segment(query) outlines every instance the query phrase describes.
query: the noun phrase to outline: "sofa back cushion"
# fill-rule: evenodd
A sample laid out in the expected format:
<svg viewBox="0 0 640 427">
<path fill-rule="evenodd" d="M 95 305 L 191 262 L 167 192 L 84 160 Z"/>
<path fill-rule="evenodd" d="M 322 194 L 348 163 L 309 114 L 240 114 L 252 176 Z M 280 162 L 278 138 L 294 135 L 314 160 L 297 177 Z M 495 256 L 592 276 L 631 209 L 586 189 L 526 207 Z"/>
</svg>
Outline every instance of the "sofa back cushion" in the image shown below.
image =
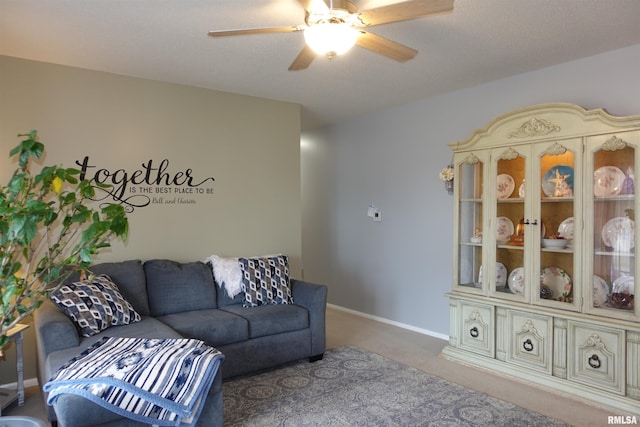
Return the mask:
<svg viewBox="0 0 640 427">
<path fill-rule="evenodd" d="M 230 305 L 242 305 L 244 300 L 244 293 L 242 292 L 237 295 L 233 298 L 228 295 L 223 286 L 222 287 L 218 286 L 217 292 L 218 296 L 217 297 L 217 303 L 219 308 L 224 307 Z"/>
<path fill-rule="evenodd" d="M 216 297 L 216 290 L 211 269 L 202 262 L 196 262 L 182 263 L 170 260 L 162 260 L 158 259 L 145 262 L 143 267 L 146 275 L 149 303 L 152 316 L 161 316 L 170 314 L 197 310 L 217 308 Z"/>
<path fill-rule="evenodd" d="M 143 316 L 150 316 L 150 309 L 147 295 L 145 275 L 141 260 L 129 260 L 120 262 L 106 263 L 97 264 L 90 267 L 90 271 L 96 275 L 100 275 L 104 274 L 108 275 L 117 286 L 123 297 L 132 305 L 136 312 Z M 76 274 L 72 274 L 70 278 L 66 280 L 66 284 L 77 282 L 80 277 Z"/>
</svg>

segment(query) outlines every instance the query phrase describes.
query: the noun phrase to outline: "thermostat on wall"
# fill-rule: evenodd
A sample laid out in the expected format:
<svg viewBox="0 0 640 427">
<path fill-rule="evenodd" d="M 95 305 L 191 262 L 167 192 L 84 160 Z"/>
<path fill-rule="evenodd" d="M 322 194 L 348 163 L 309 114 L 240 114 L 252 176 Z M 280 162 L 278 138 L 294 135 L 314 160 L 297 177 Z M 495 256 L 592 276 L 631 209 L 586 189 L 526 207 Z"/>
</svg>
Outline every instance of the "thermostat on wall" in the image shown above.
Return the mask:
<svg viewBox="0 0 640 427">
<path fill-rule="evenodd" d="M 373 205 L 368 206 L 368 211 L 367 216 L 371 218 L 374 222 L 378 222 L 382 220 L 382 215 L 380 211 Z"/>
</svg>

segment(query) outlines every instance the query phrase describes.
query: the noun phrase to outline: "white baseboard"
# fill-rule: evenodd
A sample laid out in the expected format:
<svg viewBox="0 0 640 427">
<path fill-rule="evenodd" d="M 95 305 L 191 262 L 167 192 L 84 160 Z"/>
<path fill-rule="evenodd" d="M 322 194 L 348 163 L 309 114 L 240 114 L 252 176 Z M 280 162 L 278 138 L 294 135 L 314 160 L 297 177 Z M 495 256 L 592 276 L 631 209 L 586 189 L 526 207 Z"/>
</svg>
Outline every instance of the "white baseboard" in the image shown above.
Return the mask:
<svg viewBox="0 0 640 427">
<path fill-rule="evenodd" d="M 343 307 L 336 305 L 328 303 L 327 306 L 337 310 L 347 312 L 358 316 L 363 317 L 409 330 L 433 337 L 441 339 L 449 342 L 449 336 L 447 335 L 425 329 L 420 328 L 410 325 L 375 316 Z"/>
<path fill-rule="evenodd" d="M 36 386 L 38 386 L 38 382 L 37 378 L 32 378 L 24 380 L 24 387 L 26 388 Z M 12 382 L 14 383 L 9 383 L 0 385 L 0 388 L 11 390 L 17 390 L 17 382 Z"/>
</svg>

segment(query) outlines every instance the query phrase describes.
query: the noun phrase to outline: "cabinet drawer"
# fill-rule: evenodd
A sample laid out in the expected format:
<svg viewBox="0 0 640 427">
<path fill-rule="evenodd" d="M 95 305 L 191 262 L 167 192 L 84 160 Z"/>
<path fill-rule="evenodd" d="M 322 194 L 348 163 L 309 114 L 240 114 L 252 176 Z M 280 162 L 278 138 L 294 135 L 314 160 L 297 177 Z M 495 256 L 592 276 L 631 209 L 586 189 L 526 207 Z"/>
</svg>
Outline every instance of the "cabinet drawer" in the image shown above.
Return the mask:
<svg viewBox="0 0 640 427">
<path fill-rule="evenodd" d="M 551 374 L 552 370 L 553 324 L 553 318 L 519 311 L 508 310 L 507 315 L 508 334 L 507 353 L 507 361 L 522 366 L 546 373 Z"/>
<path fill-rule="evenodd" d="M 568 358 L 568 379 L 611 392 L 625 394 L 625 331 L 577 322 L 568 322 L 568 343 L 569 347 Z"/>
<path fill-rule="evenodd" d="M 460 325 L 461 329 L 459 334 L 460 340 L 460 347 L 473 352 L 487 356 L 494 357 L 494 351 L 495 347 L 494 340 L 494 307 L 480 304 L 465 302 L 460 302 L 460 312 L 461 318 Z"/>
</svg>

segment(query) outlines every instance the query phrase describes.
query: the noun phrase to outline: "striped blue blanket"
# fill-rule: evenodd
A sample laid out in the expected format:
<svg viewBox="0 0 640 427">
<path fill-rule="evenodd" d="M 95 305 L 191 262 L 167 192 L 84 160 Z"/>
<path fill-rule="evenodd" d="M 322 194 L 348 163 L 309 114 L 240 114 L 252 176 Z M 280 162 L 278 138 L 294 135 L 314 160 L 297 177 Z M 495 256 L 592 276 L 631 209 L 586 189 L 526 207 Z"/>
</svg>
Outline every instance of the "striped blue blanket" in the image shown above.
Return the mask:
<svg viewBox="0 0 640 427">
<path fill-rule="evenodd" d="M 153 425 L 166 426 L 195 425 L 218 368 L 224 357 L 219 351 L 198 340 L 188 339 L 150 339 L 105 337 L 61 367 L 53 377 L 43 387 L 49 394 L 47 403 L 52 406 L 60 395 L 69 393 L 82 396 L 116 413 L 134 420 Z"/>
</svg>

